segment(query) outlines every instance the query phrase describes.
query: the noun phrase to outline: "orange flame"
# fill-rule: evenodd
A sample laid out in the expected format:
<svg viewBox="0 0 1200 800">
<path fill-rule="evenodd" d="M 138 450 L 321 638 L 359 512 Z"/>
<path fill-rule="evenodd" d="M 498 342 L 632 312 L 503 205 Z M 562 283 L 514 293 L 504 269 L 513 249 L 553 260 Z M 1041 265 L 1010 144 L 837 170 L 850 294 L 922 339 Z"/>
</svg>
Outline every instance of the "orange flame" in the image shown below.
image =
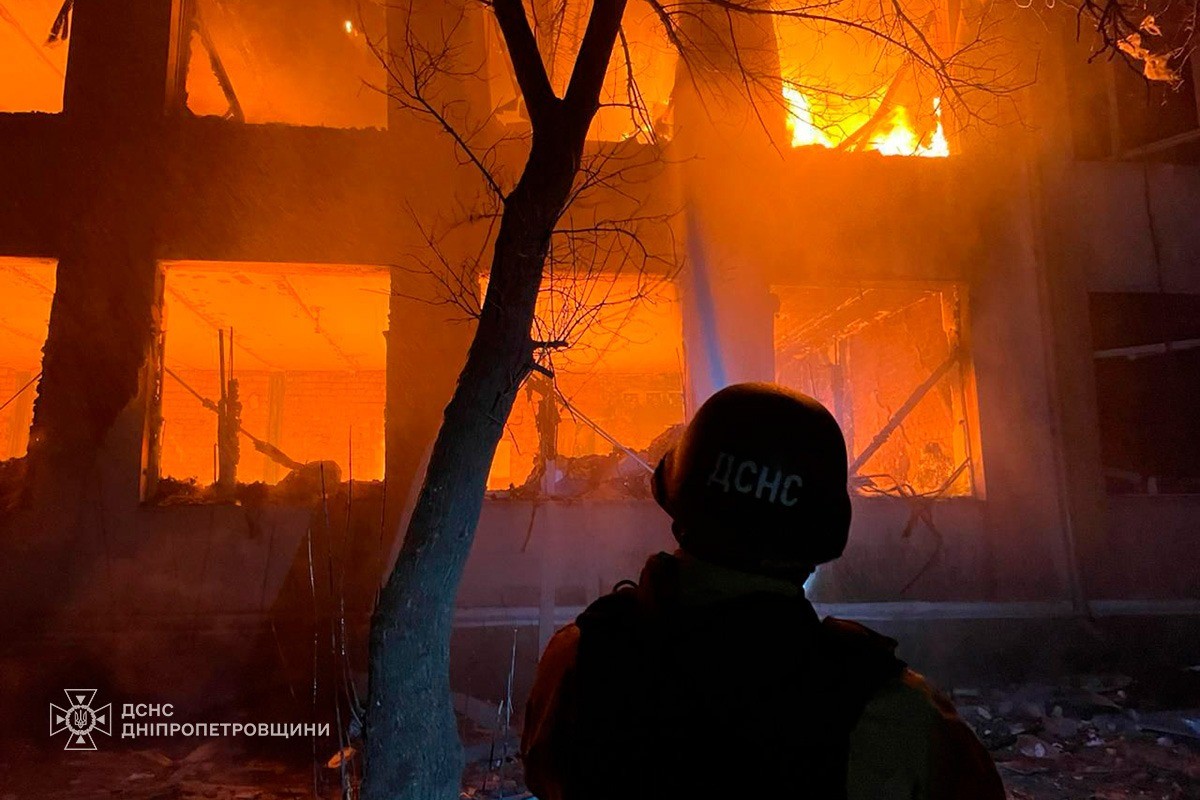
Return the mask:
<svg viewBox="0 0 1200 800">
<path fill-rule="evenodd" d="M 942 122 L 940 98 L 934 98 L 932 105 L 935 124 L 931 131 L 920 133 L 907 108 L 896 104 L 888 113 L 887 119 L 877 126 L 866 141 L 853 146 L 853 149 L 878 152 L 883 155 L 896 156 L 949 157 L 949 147 Z M 843 121 L 837 126 L 826 124 L 815 118 L 809 99 L 796 86 L 784 85 L 783 95 L 788 107 L 788 127 L 792 136 L 792 147 L 818 146 L 826 148 L 837 148 L 870 119 L 870 115 L 862 114 Z"/>
</svg>

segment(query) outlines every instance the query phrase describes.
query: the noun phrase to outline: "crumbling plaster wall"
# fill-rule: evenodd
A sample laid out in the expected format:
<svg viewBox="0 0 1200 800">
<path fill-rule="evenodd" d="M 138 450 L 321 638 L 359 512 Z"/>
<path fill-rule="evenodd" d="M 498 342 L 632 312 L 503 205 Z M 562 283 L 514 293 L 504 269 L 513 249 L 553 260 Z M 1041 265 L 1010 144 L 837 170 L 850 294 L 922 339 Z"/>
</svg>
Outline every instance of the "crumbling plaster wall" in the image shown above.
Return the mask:
<svg viewBox="0 0 1200 800">
<path fill-rule="evenodd" d="M 1035 39 L 1052 39 L 1041 51 L 1046 60 L 1030 93 L 1030 116 L 1038 125 L 1026 134 L 1025 149 L 1031 154 L 1033 195 L 1040 227 L 1051 364 L 1050 388 L 1063 463 L 1068 514 L 1063 521 L 1077 544 L 1083 588 L 1091 599 L 1126 597 L 1200 597 L 1195 557 L 1200 514 L 1188 497 L 1107 497 L 1101 461 L 1099 415 L 1089 304 L 1090 292 L 1141 292 L 1200 293 L 1200 231 L 1193 212 L 1200 200 L 1200 168 L 1167 162 L 1172 154 L 1160 154 L 1161 161 L 1079 160 L 1075 143 L 1080 133 L 1103 139 L 1112 135 L 1111 120 L 1094 118 L 1087 98 L 1109 98 L 1110 69 L 1124 69 L 1122 64 L 1089 63 L 1092 41 L 1085 36 L 1078 42 L 1073 13 L 1057 20 L 1060 27 L 1029 31 Z"/>
</svg>

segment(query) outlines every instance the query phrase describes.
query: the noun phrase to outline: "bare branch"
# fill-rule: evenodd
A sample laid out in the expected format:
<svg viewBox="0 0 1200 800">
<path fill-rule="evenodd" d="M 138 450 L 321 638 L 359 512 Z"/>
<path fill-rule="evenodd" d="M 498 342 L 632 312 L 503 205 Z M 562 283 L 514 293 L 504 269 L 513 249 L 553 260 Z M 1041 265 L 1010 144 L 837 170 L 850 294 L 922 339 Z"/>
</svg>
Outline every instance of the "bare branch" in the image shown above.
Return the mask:
<svg viewBox="0 0 1200 800">
<path fill-rule="evenodd" d="M 368 47 L 384 68 L 390 80 L 386 94 L 400 107 L 429 119 L 444 131 L 454 142 L 458 151 L 466 161 L 475 167 L 492 193 L 503 199 L 505 193 L 492 167 L 487 162 L 487 152 L 482 152 L 472 143 L 473 133 L 461 130 L 451 119 L 449 113 L 456 102 L 439 100 L 437 84 L 449 78 L 460 77 L 470 73 L 459 63 L 461 56 L 458 49 L 452 42 L 462 22 L 461 18 L 442 33 L 440 41 L 430 45 L 414 36 L 411 24 L 406 24 L 404 48 L 387 50 L 381 41 L 368 40 Z M 411 18 L 411 6 L 408 13 Z"/>
<path fill-rule="evenodd" d="M 535 126 L 556 108 L 559 101 L 553 90 L 538 48 L 537 42 L 529 23 L 522 0 L 493 0 L 493 10 L 502 33 L 518 84 L 526 103 L 531 119 Z"/>
<path fill-rule="evenodd" d="M 611 56 L 615 46 L 627 0 L 594 0 L 588 22 L 564 98 L 569 124 L 589 126 L 596 110 Z"/>
</svg>

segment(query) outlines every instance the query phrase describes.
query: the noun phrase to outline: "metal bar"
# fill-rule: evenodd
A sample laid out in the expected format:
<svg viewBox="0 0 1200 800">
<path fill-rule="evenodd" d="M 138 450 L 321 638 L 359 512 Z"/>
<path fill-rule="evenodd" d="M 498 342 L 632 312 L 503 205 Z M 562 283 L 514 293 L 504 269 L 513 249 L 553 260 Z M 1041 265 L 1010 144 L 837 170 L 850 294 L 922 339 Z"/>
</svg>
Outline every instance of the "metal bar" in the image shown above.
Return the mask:
<svg viewBox="0 0 1200 800">
<path fill-rule="evenodd" d="M 960 359 L 960 347 L 955 347 L 948 358 L 921 384 L 913 391 L 903 405 L 888 421 L 851 465 L 849 471 L 850 475 L 855 475 L 858 471 L 879 449 L 932 388 L 940 381 Z"/>
<path fill-rule="evenodd" d="M 237 122 L 245 122 L 244 112 L 231 81 L 218 52 L 200 15 L 198 4 L 193 10 L 193 24 L 200 37 L 202 45 L 207 52 L 209 57 L 210 67 L 229 106 L 226 117 Z"/>
<path fill-rule="evenodd" d="M 227 398 L 227 390 L 225 360 L 224 330 L 219 328 L 218 333 L 219 355 L 219 381 L 220 401 L 223 405 Z"/>
<path fill-rule="evenodd" d="M 298 469 L 304 465 L 300 462 L 296 461 L 285 454 L 274 443 L 258 438 L 239 424 L 238 432 L 247 437 L 259 452 L 288 469 Z M 175 380 L 207 409 L 217 414 L 221 413 L 217 404 L 202 395 L 187 383 L 171 369 L 164 366 L 164 371 Z"/>
<path fill-rule="evenodd" d="M 28 45 L 38 58 L 56 74 L 61 77 L 65 77 L 64 73 L 45 53 L 42 46 L 22 27 L 18 19 L 8 10 L 4 4 L 0 2 L 0 19 L 6 22 L 13 28 L 24 43 Z"/>
<path fill-rule="evenodd" d="M 1094 359 L 1123 358 L 1132 360 L 1142 357 L 1167 354 L 1171 352 L 1193 349 L 1200 347 L 1200 338 L 1168 342 L 1109 349 L 1095 351 L 1093 355 Z"/>
<path fill-rule="evenodd" d="M 7 407 L 19 397 L 41 377 L 42 373 L 40 370 L 36 375 L 31 378 L 25 383 L 7 400 L 0 406 L 0 411 Z"/>
<path fill-rule="evenodd" d="M 1123 152 L 1119 155 L 1118 160 L 1139 160 L 1149 155 L 1156 154 L 1180 145 L 1187 144 L 1200 140 L 1200 127 L 1183 133 L 1178 134 L 1132 149 Z"/>
<path fill-rule="evenodd" d="M 650 473 L 654 473 L 654 468 L 643 459 L 634 451 L 621 443 L 570 403 L 555 383 L 555 391 L 565 408 L 584 422 L 609 443 L 620 450 L 644 468 Z"/>
</svg>

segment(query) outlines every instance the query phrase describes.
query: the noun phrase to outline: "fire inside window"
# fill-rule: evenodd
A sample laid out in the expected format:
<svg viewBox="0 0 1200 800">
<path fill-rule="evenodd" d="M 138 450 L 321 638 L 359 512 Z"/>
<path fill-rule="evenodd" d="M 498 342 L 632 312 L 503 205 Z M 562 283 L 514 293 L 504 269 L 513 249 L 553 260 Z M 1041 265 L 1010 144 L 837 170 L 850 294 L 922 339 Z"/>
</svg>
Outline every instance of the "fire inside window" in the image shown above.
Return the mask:
<svg viewBox="0 0 1200 800">
<path fill-rule="evenodd" d="M 776 380 L 818 398 L 832 410 L 845 432 L 851 467 L 851 482 L 860 493 L 939 497 L 976 494 L 978 446 L 972 442 L 973 399 L 970 395 L 969 357 L 964 345 L 962 291 L 951 285 L 937 288 L 884 286 L 844 287 L 774 287 L 780 303 L 775 326 Z"/>
<path fill-rule="evenodd" d="M 519 394 L 489 474 L 488 490 L 561 496 L 637 496 L 648 487 L 648 471 L 639 463 L 653 463 L 684 419 L 682 341 L 682 318 L 674 285 L 662 280 L 647 289 L 643 278 L 599 277 L 593 278 L 591 284 L 604 283 L 593 295 L 605 298 L 603 309 L 572 287 L 557 286 L 542 295 L 538 309 L 539 326 L 548 331 L 570 331 L 571 347 L 551 356 L 553 379 L 537 373 L 526 381 Z M 564 311 L 564 298 L 570 296 L 580 301 Z"/>
<path fill-rule="evenodd" d="M 341 478 L 369 480 L 382 478 L 386 342 L 390 281 L 388 269 L 362 266 L 174 262 L 166 265 L 162 385 L 161 475 L 205 485 L 215 482 L 220 470 L 217 410 L 223 398 L 240 403 L 238 482 L 274 484 L 289 473 L 288 462 L 333 461 Z"/>
<path fill-rule="evenodd" d="M 262 2 L 258 0 L 197 0 L 192 6 L 195 17 L 186 84 L 188 108 L 197 115 L 224 117 L 255 123 L 277 122 L 290 124 L 350 128 L 387 127 L 386 72 L 375 48 L 384 48 L 385 4 L 346 2 L 342 0 L 308 0 L 302 3 Z"/>
<path fill-rule="evenodd" d="M 0 112 L 25 112 L 36 111 L 56 113 L 62 111 L 68 44 L 52 33 L 63 5 L 62 0 L 5 0 L 0 5 Z"/>
<path fill-rule="evenodd" d="M 814 147 L 901 156 L 945 157 L 951 154 L 943 120 L 942 100 L 935 87 L 922 85 L 907 59 L 869 35 L 838 25 L 824 25 L 784 15 L 772 19 L 779 60 L 777 108 L 761 111 L 769 116 L 774 110 L 784 114 L 792 148 Z M 663 33 L 661 20 L 649 4 L 630 4 L 621 25 L 626 44 L 611 60 L 600 107 L 588 136 L 595 141 L 655 140 L 670 139 L 673 126 L 672 92 L 678 75 L 678 52 Z M 494 118 L 509 125 L 528 124 L 499 28 L 490 14 L 487 19 L 488 79 Z M 545 58 L 552 83 L 560 94 L 564 90 L 586 21 L 586 4 L 565 3 L 553 33 L 542 32 L 542 41 L 552 41 Z"/>
<path fill-rule="evenodd" d="M 879 39 L 842 25 L 819 23 L 787 15 L 774 18 L 788 128 L 792 147 L 816 147 L 854 152 L 875 152 L 887 156 L 947 157 L 951 153 L 943 120 L 943 103 L 936 86 L 928 85 L 902 54 Z"/>
<path fill-rule="evenodd" d="M 0 258 L 0 297 L 5 297 L 5 309 L 0 328 L 0 397 L 0 460 L 23 457 L 26 452 L 36 386 L 41 367 L 42 348 L 47 334 L 51 304 L 55 287 L 55 262 L 50 260 L 22 258 Z"/>
</svg>

